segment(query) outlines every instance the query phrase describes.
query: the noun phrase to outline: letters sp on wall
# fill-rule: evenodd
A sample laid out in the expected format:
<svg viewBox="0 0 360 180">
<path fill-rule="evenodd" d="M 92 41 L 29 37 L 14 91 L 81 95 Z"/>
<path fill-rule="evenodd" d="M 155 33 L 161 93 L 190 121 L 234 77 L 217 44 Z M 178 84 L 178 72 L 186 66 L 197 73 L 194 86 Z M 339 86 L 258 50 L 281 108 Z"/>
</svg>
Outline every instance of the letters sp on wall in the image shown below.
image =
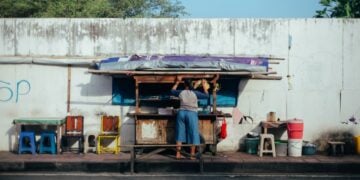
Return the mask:
<svg viewBox="0 0 360 180">
<path fill-rule="evenodd" d="M 9 82 L 2 80 L 0 80 L 0 102 L 14 102 L 16 103 L 20 101 L 21 100 L 21 96 L 27 95 L 30 93 L 31 89 L 31 85 L 29 81 L 25 80 L 21 80 L 13 82 Z"/>
</svg>

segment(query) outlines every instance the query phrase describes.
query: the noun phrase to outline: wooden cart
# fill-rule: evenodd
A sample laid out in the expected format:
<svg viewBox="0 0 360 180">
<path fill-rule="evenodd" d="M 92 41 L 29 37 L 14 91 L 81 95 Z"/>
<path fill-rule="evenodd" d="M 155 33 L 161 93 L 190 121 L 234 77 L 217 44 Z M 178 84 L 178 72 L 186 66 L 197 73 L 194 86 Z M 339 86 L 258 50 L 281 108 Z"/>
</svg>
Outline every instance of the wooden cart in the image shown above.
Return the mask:
<svg viewBox="0 0 360 180">
<path fill-rule="evenodd" d="M 135 75 L 133 77 L 135 81 L 135 86 L 136 110 L 134 114 L 129 114 L 135 118 L 135 145 L 146 145 L 147 148 L 150 145 L 158 145 L 175 144 L 175 136 L 174 138 L 176 114 L 169 114 L 147 113 L 142 112 L 141 107 L 140 88 L 140 84 L 145 83 L 155 83 L 160 85 L 166 83 L 174 84 L 177 77 L 176 75 L 159 75 L 149 76 Z M 201 144 L 207 145 L 206 146 L 215 156 L 216 152 L 216 146 L 218 141 L 217 137 L 216 124 L 217 118 L 227 116 L 231 116 L 219 113 L 213 113 L 203 114 L 199 113 L 199 130 L 201 138 Z M 218 74 L 205 75 L 183 74 L 182 77 L 185 78 L 190 77 L 194 79 L 206 79 L 211 80 L 212 86 L 215 86 L 219 77 Z M 212 112 L 217 112 L 216 107 L 216 92 L 212 91 L 213 101 Z M 179 102 L 175 99 L 168 99 L 172 105 L 176 106 Z M 149 99 L 145 100 L 149 102 Z M 159 101 L 158 99 L 153 101 Z M 205 147 L 201 148 L 205 150 Z"/>
<path fill-rule="evenodd" d="M 132 77 L 135 81 L 135 91 L 136 103 L 135 101 L 136 108 L 135 113 L 127 114 L 135 119 L 135 146 L 138 147 L 144 146 L 145 147 L 149 147 L 152 145 L 156 147 L 168 145 L 170 146 L 175 144 L 174 132 L 175 130 L 175 114 L 167 115 L 163 115 L 156 113 L 146 113 L 141 110 L 141 101 L 153 101 L 150 99 L 140 99 L 140 84 L 156 84 L 160 86 L 163 84 L 174 84 L 178 75 L 180 75 L 184 78 L 203 79 L 211 80 L 212 87 L 215 86 L 220 75 L 225 78 L 238 78 L 251 79 L 274 80 L 280 80 L 282 76 L 270 76 L 277 73 L 274 71 L 259 72 L 241 71 L 213 71 L 209 70 L 199 71 L 194 70 L 164 71 L 158 71 L 154 70 L 148 71 L 124 70 L 89 70 L 88 72 L 95 74 L 103 74 L 113 76 Z M 218 113 L 216 106 L 216 92 L 214 90 L 212 94 L 213 105 L 211 114 L 199 114 L 199 129 L 202 141 L 214 155 L 216 152 L 216 145 L 218 141 L 216 129 L 216 122 L 218 118 L 231 117 L 231 114 L 226 114 Z M 169 99 L 167 103 L 178 103 L 173 99 Z M 268 58 L 272 60 L 284 60 L 280 58 Z M 269 62 L 269 64 L 280 64 L 277 62 Z M 154 103 L 159 100 L 160 99 L 154 100 Z"/>
</svg>

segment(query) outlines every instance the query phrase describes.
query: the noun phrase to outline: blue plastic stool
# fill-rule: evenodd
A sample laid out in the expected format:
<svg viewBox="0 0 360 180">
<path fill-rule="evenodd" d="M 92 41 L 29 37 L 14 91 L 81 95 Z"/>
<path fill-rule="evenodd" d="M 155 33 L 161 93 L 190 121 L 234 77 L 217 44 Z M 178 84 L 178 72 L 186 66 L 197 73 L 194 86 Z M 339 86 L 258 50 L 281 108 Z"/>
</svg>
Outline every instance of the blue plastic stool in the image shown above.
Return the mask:
<svg viewBox="0 0 360 180">
<path fill-rule="evenodd" d="M 19 143 L 18 154 L 22 154 L 24 152 L 29 151 L 33 154 L 36 154 L 35 134 L 34 132 L 28 131 L 24 131 L 20 133 L 19 139 Z M 28 139 L 29 143 L 30 144 L 25 144 L 25 139 Z"/>
<path fill-rule="evenodd" d="M 40 142 L 39 153 L 41 154 L 46 152 L 50 152 L 52 154 L 56 154 L 56 149 L 55 136 L 56 136 L 55 132 L 51 131 L 49 132 L 43 132 L 41 133 Z"/>
</svg>

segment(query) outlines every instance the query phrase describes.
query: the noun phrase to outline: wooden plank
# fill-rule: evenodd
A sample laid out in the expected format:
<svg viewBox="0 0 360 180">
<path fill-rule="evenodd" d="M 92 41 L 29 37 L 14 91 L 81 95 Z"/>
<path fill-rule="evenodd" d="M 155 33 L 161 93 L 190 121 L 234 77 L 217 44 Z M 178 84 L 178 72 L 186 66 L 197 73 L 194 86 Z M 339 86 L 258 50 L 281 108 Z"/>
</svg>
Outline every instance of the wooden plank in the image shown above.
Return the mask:
<svg viewBox="0 0 360 180">
<path fill-rule="evenodd" d="M 218 74 L 216 74 L 216 75 L 212 81 L 211 82 L 214 88 L 213 89 L 213 94 L 212 92 L 213 98 L 213 112 L 215 112 L 216 114 L 217 110 L 217 104 L 216 106 L 217 102 L 216 104 L 217 98 L 217 94 L 215 90 L 216 85 L 218 78 L 219 80 L 220 75 Z"/>
<path fill-rule="evenodd" d="M 160 75 L 149 76 L 139 75 L 135 75 L 134 78 L 138 83 L 175 83 L 176 81 L 177 76 L 175 75 L 168 75 L 164 76 Z M 199 78 L 199 79 L 206 78 L 212 78 L 215 76 L 213 75 L 182 75 L 183 78 L 190 78 L 194 79 Z"/>
<path fill-rule="evenodd" d="M 266 80 L 280 80 L 283 78 L 280 76 L 273 76 L 259 75 L 254 75 L 250 77 L 252 78 L 251 79 Z"/>
<path fill-rule="evenodd" d="M 199 166 L 200 174 L 203 174 L 204 172 L 204 161 L 203 160 L 202 153 L 199 153 Z M 202 146 L 198 146 L 199 152 L 202 152 Z"/>
<path fill-rule="evenodd" d="M 127 113 L 127 116 L 131 116 L 146 117 L 174 117 L 176 116 L 175 114 L 169 115 L 161 114 L 145 113 Z M 233 116 L 229 113 L 220 113 L 222 114 L 218 113 L 220 114 L 198 114 L 199 118 L 204 117 L 231 117 Z"/>
<path fill-rule="evenodd" d="M 238 71 L 223 71 L 219 72 L 209 71 L 179 71 L 173 72 L 153 71 L 115 71 L 97 70 L 88 70 L 88 73 L 99 74 L 118 75 L 125 75 L 129 76 L 142 75 L 181 75 L 185 76 L 194 77 L 193 75 L 205 75 L 205 77 L 207 77 L 211 78 L 210 74 L 211 75 L 217 75 L 215 74 L 224 75 L 240 75 L 238 76 L 245 75 L 252 75 L 261 74 L 265 75 L 270 74 L 276 74 L 276 72 L 258 72 Z M 202 77 L 198 77 L 196 78 L 200 78 Z"/>
<path fill-rule="evenodd" d="M 281 58 L 273 57 L 268 57 L 269 61 L 274 60 L 285 60 L 285 58 Z"/>
<path fill-rule="evenodd" d="M 157 154 L 166 150 L 166 148 L 159 148 L 157 149 L 156 149 L 152 151 L 147 154 L 141 156 L 137 159 L 145 159 L 150 157 L 154 155 L 155 154 Z"/>
<path fill-rule="evenodd" d="M 131 175 L 132 174 L 134 173 L 135 159 L 136 159 L 135 148 L 133 145 L 131 148 L 131 160 L 130 158 L 131 164 L 131 169 L 130 167 L 131 171 Z"/>
<path fill-rule="evenodd" d="M 174 144 L 176 143 L 175 136 L 176 121 L 176 117 L 174 116 L 173 118 L 169 119 L 165 122 L 166 124 L 164 129 L 166 134 L 166 138 L 165 141 L 169 144 Z"/>
<path fill-rule="evenodd" d="M 339 145 L 344 145 L 345 143 L 346 142 L 338 141 L 328 141 L 329 144 L 333 144 L 337 145 L 341 144 Z"/>
<path fill-rule="evenodd" d="M 212 144 L 216 142 L 213 142 L 213 134 L 214 136 L 213 128 L 213 124 L 214 122 L 212 120 L 208 119 L 207 120 L 201 119 L 203 120 L 199 120 L 199 131 L 200 133 L 203 137 L 206 144 Z"/>
<path fill-rule="evenodd" d="M 171 83 L 175 83 L 176 77 L 177 76 L 134 76 L 134 79 L 139 83 L 166 83 L 164 82 Z"/>
<path fill-rule="evenodd" d="M 136 105 L 135 109 L 136 113 L 139 113 L 140 111 L 139 103 L 140 105 L 139 98 L 139 84 L 137 80 L 135 78 L 135 97 Z"/>
</svg>

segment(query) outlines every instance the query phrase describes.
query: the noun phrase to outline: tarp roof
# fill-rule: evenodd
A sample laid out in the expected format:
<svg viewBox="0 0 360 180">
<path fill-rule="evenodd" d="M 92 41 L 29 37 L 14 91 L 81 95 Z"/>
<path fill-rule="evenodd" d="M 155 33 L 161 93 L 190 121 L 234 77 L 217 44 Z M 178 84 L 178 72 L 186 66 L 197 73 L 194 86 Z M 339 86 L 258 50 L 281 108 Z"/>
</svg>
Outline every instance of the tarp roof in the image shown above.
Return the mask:
<svg viewBox="0 0 360 180">
<path fill-rule="evenodd" d="M 178 75 L 176 74 L 198 75 L 215 74 L 231 76 L 238 76 L 259 79 L 282 79 L 278 76 L 267 76 L 271 74 L 276 74 L 276 72 L 269 72 L 269 58 L 259 57 L 241 57 L 219 56 L 209 56 L 187 55 L 161 55 L 144 56 L 132 55 L 134 56 L 117 57 L 113 57 L 102 60 L 98 65 L 98 69 L 89 70 L 88 72 L 96 74 L 119 75 Z"/>
</svg>

